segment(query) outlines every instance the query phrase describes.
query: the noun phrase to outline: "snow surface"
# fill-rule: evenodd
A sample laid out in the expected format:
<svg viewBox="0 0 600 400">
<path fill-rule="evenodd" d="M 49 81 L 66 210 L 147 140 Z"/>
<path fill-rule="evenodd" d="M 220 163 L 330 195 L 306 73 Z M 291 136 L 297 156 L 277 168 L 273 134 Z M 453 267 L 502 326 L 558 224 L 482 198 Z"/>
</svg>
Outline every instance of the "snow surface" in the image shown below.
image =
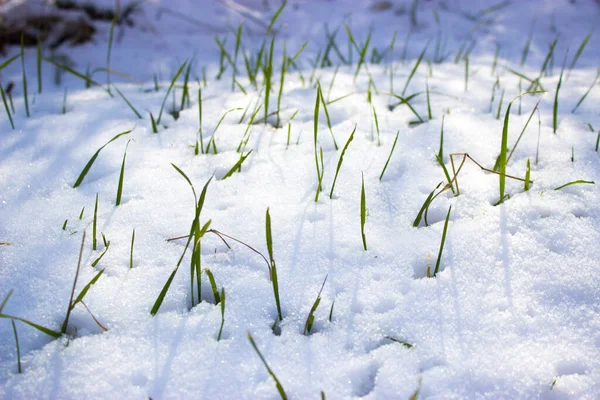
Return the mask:
<svg viewBox="0 0 600 400">
<path fill-rule="evenodd" d="M 332 199 L 328 197 L 341 149 L 336 152 L 322 112 L 318 138 L 325 164 L 324 189 L 317 204 L 313 132 L 315 85 L 303 84 L 295 70 L 286 75 L 282 104 L 283 129 L 254 124 L 247 150 L 254 150 L 236 175 L 210 183 L 201 219 L 266 254 L 265 211 L 270 210 L 283 316 L 278 336 L 271 330 L 277 311 L 264 259 L 230 239 L 230 250 L 215 234 L 202 239 L 202 260 L 227 296 L 222 340 L 216 341 L 222 315 L 203 274 L 202 303 L 190 309 L 189 252 L 156 317 L 148 313 L 183 251 L 185 241 L 165 241 L 187 233 L 195 212 L 191 188 L 169 163 L 184 170 L 198 191 L 213 174 L 220 179 L 240 157 L 236 150 L 246 128 L 240 109 L 226 116 L 214 137 L 220 154 L 193 155 L 198 122 L 196 77 L 205 65 L 209 84 L 203 90 L 203 128 L 205 145 L 225 111 L 254 104 L 258 96 L 242 72 L 237 79 L 249 92 L 231 91 L 231 69 L 217 81 L 219 54 L 213 35 L 227 36 L 230 51 L 241 14 L 217 2 L 148 2 L 136 16 L 136 27 L 118 27 L 110 66 L 145 83 L 135 84 L 113 75 L 112 79 L 145 119 L 139 120 L 118 96 L 111 99 L 102 88 L 85 89 L 80 79 L 64 75 L 60 86 L 53 85 L 54 69 L 45 63 L 43 94 L 37 94 L 35 50 L 26 50 L 31 118 L 25 116 L 19 61 L 2 71 L 2 84 L 14 80 L 14 131 L 3 109 L 0 115 L 0 240 L 12 243 L 0 247 L 0 298 L 15 290 L 3 311 L 59 331 L 67 310 L 83 231 L 88 231 L 76 293 L 100 270 L 106 271 L 85 297 L 85 303 L 107 330 L 103 333 L 80 305 L 71 314 L 69 332 L 75 336 L 55 339 L 17 321 L 23 373 L 18 375 L 13 330 L 8 319 L 0 319 L 0 398 L 219 398 L 278 399 L 276 385 L 246 338 L 249 331 L 290 398 L 355 398 L 376 399 L 409 398 L 420 387 L 420 398 L 600 398 L 600 285 L 597 277 L 600 234 L 600 195 L 596 185 L 574 185 L 558 191 L 552 189 L 575 180 L 600 181 L 600 161 L 595 150 L 600 120 L 598 83 L 575 113 L 570 111 L 592 83 L 600 63 L 600 45 L 596 31 L 560 90 L 557 134 L 552 133 L 553 102 L 564 55 L 568 66 L 582 40 L 600 19 L 600 6 L 594 1 L 519 1 L 486 16 L 482 25 L 468 18 L 497 2 L 419 1 L 418 24 L 408 43 L 405 64 L 401 60 L 410 26 L 410 2 L 395 1 L 391 10 L 375 12 L 368 1 L 290 1 L 277 25 L 290 55 L 309 42 L 300 59 L 306 81 L 312 73 L 310 62 L 326 44 L 324 22 L 332 32 L 346 21 L 361 44 L 373 26 L 372 46 L 383 50 L 397 30 L 395 49 L 379 65 L 369 64 L 381 137 L 379 147 L 367 94 L 370 79 L 364 66 L 354 84 L 355 65 L 340 67 L 329 98 L 355 94 L 328 106 L 334 134 L 341 148 L 356 124 L 356 134 L 345 155 Z M 427 226 L 411 226 L 428 193 L 446 178 L 436 160 L 444 111 L 444 162 L 451 172 L 449 154 L 465 152 L 490 169 L 499 153 L 505 107 L 519 92 L 519 78 L 507 68 L 537 77 L 549 45 L 559 35 L 551 72 L 541 80 L 547 94 L 524 97 L 513 104 L 508 142 L 511 149 L 536 102 L 541 98 L 539 145 L 536 113 L 509 163 L 507 173 L 523 178 L 529 158 L 533 187 L 524 193 L 522 182 L 506 179 L 510 199 L 498 207 L 498 178 L 467 161 L 459 176 L 460 197 L 446 191 L 431 204 Z M 394 70 L 394 92 L 399 94 L 420 52 L 430 40 L 426 58 L 432 59 L 438 30 L 447 44 L 448 60 L 432 64 L 432 77 L 424 60 L 405 94 L 431 90 L 433 120 L 409 129 L 414 116 L 404 105 L 389 112 L 390 68 Z M 164 112 L 159 133 L 153 135 L 147 111 L 157 114 L 170 80 L 181 63 L 194 55 L 190 104 L 176 120 Z M 78 71 L 105 66 L 109 25 L 100 23 L 94 44 L 57 50 L 69 56 Z M 96 268 L 90 265 L 105 248 L 92 251 L 92 221 L 95 196 L 99 194 L 98 228 L 112 244 Z M 133 132 L 104 148 L 80 188 L 71 188 L 92 154 L 114 135 L 133 128 Z M 448 206 L 453 207 L 438 277 L 426 278 L 426 269 L 435 265 Z M 499 120 L 496 116 L 501 89 L 489 111 L 495 76 L 490 73 L 497 44 L 501 50 L 496 73 L 505 92 Z M 244 49 L 257 49 L 264 36 L 264 26 L 247 19 Z M 360 232 L 361 173 L 364 177 L 368 213 L 365 229 L 368 251 L 363 250 Z M 476 38 L 469 60 L 469 84 L 465 92 L 465 62 L 453 63 L 459 47 Z M 114 207 L 123 152 L 129 138 L 122 205 Z M 326 276 L 312 334 L 303 335 L 306 318 Z M 265 10 L 256 2 L 245 2 L 253 16 L 268 23 L 276 4 Z M 316 70 L 326 96 L 336 67 Z M 520 66 L 521 51 L 532 28 L 534 33 L 526 66 Z M 424 94 L 411 102 L 422 117 L 428 113 Z M 398 142 L 382 181 L 378 179 L 399 130 Z M 348 39 L 342 25 L 336 39 L 345 55 Z M 128 267 L 132 229 L 136 231 L 132 270 Z M 298 110 L 291 124 L 291 142 L 287 147 L 287 120 Z M 153 92 L 153 74 L 161 75 L 160 92 Z M 275 56 L 278 71 L 282 46 L 278 38 Z M 62 114 L 64 87 L 68 87 L 66 114 Z M 182 20 L 184 14 L 210 25 Z M 385 337 L 412 343 L 410 349 Z M 105 76 L 98 72 L 93 78 L 104 84 Z M 327 319 L 334 300 L 332 321 Z"/>
</svg>

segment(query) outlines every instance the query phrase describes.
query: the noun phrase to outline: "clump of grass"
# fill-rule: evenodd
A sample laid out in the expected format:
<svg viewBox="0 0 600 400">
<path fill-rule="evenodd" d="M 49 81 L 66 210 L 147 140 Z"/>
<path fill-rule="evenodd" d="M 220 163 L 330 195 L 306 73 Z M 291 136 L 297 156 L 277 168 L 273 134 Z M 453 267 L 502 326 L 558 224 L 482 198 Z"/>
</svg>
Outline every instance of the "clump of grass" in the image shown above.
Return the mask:
<svg viewBox="0 0 600 400">
<path fill-rule="evenodd" d="M 248 332 L 248 338 L 253 348 L 261 360 L 263 364 L 267 370 L 269 374 L 275 382 L 278 392 L 282 400 L 287 400 L 287 396 L 280 382 L 276 376 L 267 363 L 265 359 L 258 348 L 251 334 Z"/>
<path fill-rule="evenodd" d="M 441 242 L 439 250 L 435 268 L 433 275 L 433 277 L 436 277 L 437 273 L 439 272 L 441 261 L 442 254 L 446 238 L 447 231 L 450 214 L 451 210 L 451 206 L 450 205 L 445 221 L 442 236 Z"/>
<path fill-rule="evenodd" d="M 364 174 L 362 174 L 361 198 L 360 203 L 361 234 L 364 251 L 367 251 L 367 244 L 365 232 L 364 228 L 366 223 L 366 199 L 364 181 Z"/>
<path fill-rule="evenodd" d="M 315 317 L 314 314 L 316 311 L 320 303 L 321 299 L 321 294 L 327 279 L 327 274 L 323 282 L 321 287 L 308 315 L 304 328 L 304 335 L 309 335 L 311 332 Z"/>
<path fill-rule="evenodd" d="M 560 186 L 554 189 L 555 190 L 560 190 L 564 188 L 572 185 L 581 184 L 595 184 L 595 182 L 593 181 L 580 180 L 576 180 L 571 182 L 570 182 Z"/>
<path fill-rule="evenodd" d="M 201 296 L 201 259 L 200 242 L 202 238 L 208 230 L 211 222 L 210 220 L 203 225 L 200 224 L 200 217 L 208 187 L 213 178 L 211 177 L 204 186 L 199 198 L 197 197 L 195 189 L 193 185 L 185 173 L 176 165 L 172 164 L 174 168 L 186 181 L 190 187 L 194 197 L 195 211 L 195 215 L 191 225 L 190 230 L 184 250 L 175 268 L 170 275 L 151 309 L 150 314 L 154 316 L 160 308 L 178 270 L 181 265 L 190 244 L 193 240 L 192 249 L 192 254 L 190 264 L 190 279 L 192 306 L 194 306 L 194 278 L 196 278 L 198 301 L 199 303 Z"/>
<path fill-rule="evenodd" d="M 180 67 L 175 75 L 172 80 L 163 100 L 156 122 L 156 124 L 160 124 L 160 122 L 165 105 L 169 95 L 175 84 L 177 80 L 187 64 L 187 59 Z"/>
<path fill-rule="evenodd" d="M 266 215 L 266 239 L 269 258 L 270 270 L 270 276 L 272 283 L 279 321 L 283 320 L 280 301 L 279 294 L 279 288 L 278 283 L 277 270 L 275 261 L 273 257 L 272 235 L 271 226 L 271 219 L 269 211 L 269 208 L 267 208 Z"/>
<path fill-rule="evenodd" d="M 72 188 L 76 188 L 82 183 L 102 149 L 103 149 L 108 145 L 122 136 L 127 135 L 133 131 L 133 129 L 126 131 L 118 134 L 111 139 L 98 149 L 90 159 L 86 165 L 83 169 Z"/>
<path fill-rule="evenodd" d="M 380 182 L 381 181 L 384 175 L 389 163 L 394 151 L 399 135 L 399 129 L 398 131 L 392 146 L 388 157 L 385 163 L 381 173 L 379 177 Z"/>
<path fill-rule="evenodd" d="M 510 114 L 510 110 L 512 105 L 515 100 L 524 95 L 528 94 L 543 93 L 540 91 L 532 91 L 523 93 L 514 98 L 509 104 L 506 112 L 503 126 L 501 146 L 499 161 L 499 186 L 500 198 L 498 204 L 502 204 L 504 200 L 505 196 L 506 164 L 507 166 L 507 149 L 508 133 L 508 129 Z"/>
</svg>

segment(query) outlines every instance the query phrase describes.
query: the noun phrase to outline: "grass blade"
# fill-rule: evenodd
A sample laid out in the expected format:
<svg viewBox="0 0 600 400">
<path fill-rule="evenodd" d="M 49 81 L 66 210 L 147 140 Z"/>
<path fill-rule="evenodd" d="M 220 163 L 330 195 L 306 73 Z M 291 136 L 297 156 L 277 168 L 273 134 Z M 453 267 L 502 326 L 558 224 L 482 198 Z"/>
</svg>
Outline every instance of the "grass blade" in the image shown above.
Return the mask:
<svg viewBox="0 0 600 400">
<path fill-rule="evenodd" d="M 528 158 L 527 163 L 527 165 L 525 179 L 524 187 L 524 191 L 528 191 L 530 187 L 530 161 Z"/>
<path fill-rule="evenodd" d="M 127 142 L 122 162 L 119 179 L 117 193 L 116 202 L 116 206 L 119 206 L 121 202 L 123 188 L 124 176 L 125 165 L 127 149 L 131 139 Z"/>
<path fill-rule="evenodd" d="M 309 334 L 311 332 L 315 317 L 314 318 L 314 313 L 315 313 L 321 300 L 321 294 L 325 284 L 328 276 L 326 275 L 323 282 L 316 299 L 312 306 L 305 323 L 304 330 L 304 334 L 305 336 Z"/>
<path fill-rule="evenodd" d="M 435 277 L 439 271 L 441 260 L 443 250 L 445 242 L 447 231 L 450 214 L 451 210 L 451 206 L 450 205 L 445 221 L 442 236 L 442 238 L 436 263 L 436 266 L 434 272 L 433 277 Z"/>
<path fill-rule="evenodd" d="M 225 308 L 226 300 L 225 291 L 222 287 L 220 297 L 221 323 L 217 339 L 217 341 L 220 341 L 222 334 L 223 329 L 225 320 L 224 318 L 225 314 Z"/>
<path fill-rule="evenodd" d="M 586 36 L 580 45 L 569 67 L 569 71 L 567 75 L 567 79 L 568 79 L 576 63 L 584 50 L 590 39 L 593 33 L 593 28 Z"/>
<path fill-rule="evenodd" d="M 8 106 L 6 99 L 5 91 L 4 90 L 1 83 L 0 84 L 0 93 L 9 121 L 13 130 L 15 129 L 14 123 Z"/>
<path fill-rule="evenodd" d="M 274 291 L 275 298 L 279 321 L 283 320 L 280 302 L 279 293 L 278 280 L 275 259 L 274 261 L 273 255 L 272 238 L 271 223 L 271 219 L 269 211 L 269 208 L 267 208 L 266 215 L 266 238 L 267 246 L 270 262 L 270 273 Z"/>
<path fill-rule="evenodd" d="M 253 348 L 261 360 L 263 364 L 267 370 L 270 376 L 272 377 L 276 384 L 276 387 L 282 400 L 287 400 L 287 396 L 280 382 L 276 376 L 267 363 L 265 359 L 258 348 L 251 334 L 248 332 L 248 338 Z"/>
<path fill-rule="evenodd" d="M 417 70 L 424 56 L 426 51 L 429 44 L 429 41 L 421 53 L 409 75 L 402 92 L 401 95 L 404 96 L 410 82 Z"/>
<path fill-rule="evenodd" d="M 83 169 L 78 178 L 72 188 L 77 188 L 83 181 L 102 149 L 104 149 L 107 145 L 116 140 L 122 136 L 126 135 L 132 132 L 133 129 L 126 131 L 118 134 L 111 139 L 98 149 L 94 155 L 91 158 Z"/>
<path fill-rule="evenodd" d="M 125 102 L 129 107 L 135 114 L 138 118 L 138 119 L 142 119 L 142 117 L 141 115 L 135 108 L 122 93 L 114 84 L 113 87 L 117 92 L 119 95 Z"/>
<path fill-rule="evenodd" d="M 241 170 L 241 166 L 246 159 L 251 154 L 253 150 L 251 150 L 246 154 L 244 155 L 242 154 L 239 159 L 229 171 L 225 174 L 221 180 L 224 180 L 232 176 L 236 171 Z"/>
<path fill-rule="evenodd" d="M 129 265 L 131 270 L 133 267 L 133 254 L 135 238 L 135 229 L 134 227 L 132 234 L 131 244 L 130 253 L 130 260 Z"/>
<path fill-rule="evenodd" d="M 413 223 L 413 227 L 418 227 L 421 221 L 423 215 L 425 211 L 429 206 L 430 202 L 431 202 L 435 192 L 442 184 L 442 182 L 440 182 L 430 193 L 423 204 L 418 214 Z"/>
<path fill-rule="evenodd" d="M 270 34 L 272 30 L 274 25 L 278 19 L 286 5 L 287 5 L 287 0 L 284 0 L 273 16 L 267 29 L 266 34 Z"/>
<path fill-rule="evenodd" d="M 366 236 L 364 231 L 364 227 L 366 222 L 366 199 L 364 183 L 364 174 L 362 174 L 361 198 L 360 206 L 361 226 L 361 233 L 363 245 L 364 250 L 367 251 L 367 247 Z"/>
<path fill-rule="evenodd" d="M 21 46 L 20 50 L 21 54 L 22 78 L 23 90 L 24 100 L 26 112 L 27 117 L 30 117 L 29 105 L 28 100 L 27 79 L 26 74 L 24 54 L 24 36 L 22 32 L 21 37 Z"/>
<path fill-rule="evenodd" d="M 19 374 L 22 373 L 21 363 L 20 350 L 19 342 L 18 337 L 16 326 L 14 322 L 14 320 L 11 320 L 15 341 L 17 356 L 17 370 Z"/>
<path fill-rule="evenodd" d="M 381 173 L 379 179 L 381 181 L 388 166 L 390 160 L 394 151 L 399 135 L 399 129 L 393 143 L 390 153 L 388 157 Z"/>
<path fill-rule="evenodd" d="M 595 184 L 595 182 L 593 181 L 580 180 L 576 180 L 571 182 L 570 182 L 560 186 L 554 189 L 555 190 L 560 190 L 564 188 L 572 185 L 581 184 Z"/>
<path fill-rule="evenodd" d="M 597 72 L 596 76 L 592 84 L 577 103 L 575 107 L 573 108 L 572 113 L 576 113 L 575 112 L 577 109 L 585 99 L 594 87 L 595 86 L 597 81 L 600 76 L 600 67 Z"/>
<path fill-rule="evenodd" d="M 354 134 L 357 128 L 356 124 L 344 147 L 340 155 L 340 157 L 337 165 L 335 174 L 330 193 L 330 198 L 332 198 L 336 181 L 343 161 L 343 158 L 350 144 L 354 138 Z"/>
</svg>

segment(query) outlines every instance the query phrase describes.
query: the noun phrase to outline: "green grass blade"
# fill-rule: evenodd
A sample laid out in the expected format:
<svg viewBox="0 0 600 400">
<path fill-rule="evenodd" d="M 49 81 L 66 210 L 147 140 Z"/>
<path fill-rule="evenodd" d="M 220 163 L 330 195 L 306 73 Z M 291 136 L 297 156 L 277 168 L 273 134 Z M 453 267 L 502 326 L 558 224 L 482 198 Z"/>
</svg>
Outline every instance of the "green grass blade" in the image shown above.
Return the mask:
<svg viewBox="0 0 600 400">
<path fill-rule="evenodd" d="M 5 92 L 2 86 L 2 84 L 0 84 L 0 93 L 10 124 L 13 130 L 15 129 L 14 123 L 12 117 L 7 103 L 6 98 Z"/>
<path fill-rule="evenodd" d="M 395 148 L 399 135 L 399 129 L 393 143 L 391 150 L 384 166 L 380 175 L 379 180 L 381 181 L 387 168 Z"/>
<path fill-rule="evenodd" d="M 133 254 L 135 238 L 135 227 L 132 232 L 131 246 L 130 249 L 130 257 L 129 264 L 131 270 L 133 267 Z"/>
<path fill-rule="evenodd" d="M 270 34 L 272 30 L 274 25 L 278 19 L 286 5 L 287 5 L 287 0 L 284 0 L 273 16 L 267 29 L 266 34 Z"/>
<path fill-rule="evenodd" d="M 78 178 L 72 188 L 77 188 L 83 181 L 102 149 L 103 149 L 109 144 L 121 137 L 130 133 L 134 130 L 132 129 L 118 134 L 111 139 L 98 149 L 91 158 L 83 169 Z"/>
<path fill-rule="evenodd" d="M 338 150 L 338 146 L 333 132 L 332 129 L 330 117 L 327 109 L 327 105 L 324 99 L 324 98 L 321 87 L 319 82 L 317 82 L 318 84 L 318 92 L 320 96 L 320 101 L 323 107 L 324 112 L 325 112 L 327 124 L 329 130 L 333 141 L 334 147 L 336 151 Z"/>
<path fill-rule="evenodd" d="M 250 150 L 247 154 L 244 155 L 242 154 L 239 159 L 229 171 L 225 174 L 221 180 L 224 180 L 230 177 L 239 169 L 241 169 L 241 166 L 246 159 L 252 152 L 254 150 Z"/>
<path fill-rule="evenodd" d="M 225 320 L 225 306 L 226 302 L 225 289 L 223 288 L 222 287 L 220 297 L 221 323 L 217 339 L 217 341 L 220 341 L 222 334 L 223 329 Z"/>
<path fill-rule="evenodd" d="M 271 219 L 269 211 L 269 208 L 267 208 L 266 215 L 266 238 L 267 246 L 270 262 L 270 271 L 276 304 L 278 315 L 279 321 L 283 320 L 280 302 L 277 271 L 276 264 L 273 255 L 272 237 L 271 224 Z"/>
<path fill-rule="evenodd" d="M 436 263 L 436 265 L 433 276 L 435 277 L 439 271 L 441 260 L 443 250 L 446 238 L 447 231 L 450 214 L 451 210 L 451 206 L 450 205 L 445 221 L 442 236 L 442 238 Z"/>
<path fill-rule="evenodd" d="M 93 233 L 93 245 L 92 247 L 94 251 L 97 249 L 97 221 L 98 201 L 98 192 L 96 195 L 95 202 L 93 218 L 93 229 L 92 227 Z M 85 236 L 85 231 L 84 234 Z"/>
<path fill-rule="evenodd" d="M 102 86 L 97 82 L 93 80 L 88 76 L 82 74 L 67 66 L 59 64 L 52 60 L 47 58 L 43 57 L 43 60 L 53 65 L 57 68 L 64 71 L 69 73 L 85 81 L 87 86 L 88 85 L 93 84 L 93 85 L 98 86 Z"/>
<path fill-rule="evenodd" d="M 158 133 L 157 129 L 157 125 L 155 120 L 151 112 L 149 113 L 151 122 L 152 129 L 154 134 L 156 134 Z"/>
<path fill-rule="evenodd" d="M 409 76 L 402 91 L 401 95 L 404 96 L 410 82 L 417 70 L 426 52 L 429 42 L 428 42 L 425 47 L 421 53 L 409 75 Z"/>
<path fill-rule="evenodd" d="M 178 269 L 178 267 L 176 267 L 172 272 L 169 277 L 167 281 L 163 287 L 152 308 L 150 312 L 150 313 L 153 317 L 158 312 L 167 293 Z"/>
<path fill-rule="evenodd" d="M 430 202 L 431 202 L 435 192 L 442 184 L 442 182 L 440 182 L 430 193 L 423 204 L 418 214 L 413 223 L 413 227 L 418 227 L 425 211 L 429 206 Z"/>
<path fill-rule="evenodd" d="M 215 302 L 215 305 L 219 304 L 221 300 L 219 293 L 214 276 L 210 270 L 206 269 L 205 271 L 209 279 L 214 298 Z"/>
<path fill-rule="evenodd" d="M 571 182 L 570 182 L 560 186 L 554 189 L 555 190 L 560 190 L 564 188 L 572 185 L 581 184 L 595 184 L 595 182 L 593 181 L 580 180 L 576 180 Z"/>
<path fill-rule="evenodd" d="M 113 87 L 117 92 L 122 99 L 134 113 L 138 118 L 138 119 L 142 119 L 142 116 L 128 100 L 118 88 L 114 85 L 113 86 Z"/>
<path fill-rule="evenodd" d="M 125 164 L 126 158 L 127 149 L 131 139 L 127 142 L 127 144 L 124 153 L 120 173 L 118 185 L 116 200 L 116 206 L 120 206 L 122 196 L 124 179 Z"/>
<path fill-rule="evenodd" d="M 20 350 L 19 342 L 18 337 L 16 326 L 14 322 L 14 320 L 11 320 L 12 327 L 15 340 L 16 349 L 17 357 L 17 370 L 19 374 L 22 373 L 21 363 Z"/>
<path fill-rule="evenodd" d="M 32 322 L 25 319 L 10 315 L 6 314 L 0 313 L 0 318 L 2 318 L 14 320 L 22 322 L 40 331 L 45 334 L 50 336 L 54 338 L 59 338 L 62 334 L 53 330 L 47 328 Z"/>
<path fill-rule="evenodd" d="M 6 67 L 12 63 L 12 62 L 21 57 L 21 54 L 18 54 L 10 58 L 1 64 L 0 65 L 0 71 L 1 71 Z"/>
<path fill-rule="evenodd" d="M 97 259 L 93 262 L 92 262 L 91 266 L 94 267 L 98 264 L 107 252 L 109 249 L 110 245 L 110 241 L 109 241 L 105 243 L 105 248 L 104 250 Z M 104 236 L 103 237 L 104 239 Z"/>
<path fill-rule="evenodd" d="M 197 197 L 195 189 L 191 181 L 185 173 L 178 167 L 175 164 L 171 163 L 171 164 L 174 168 L 186 181 L 190 187 L 193 193 L 195 201 L 194 204 L 198 203 L 197 202 Z"/>
<path fill-rule="evenodd" d="M 314 313 L 315 313 L 320 303 L 321 299 L 321 294 L 325 284 L 328 276 L 326 275 L 323 282 L 316 299 L 312 306 L 305 323 L 304 330 L 304 335 L 308 335 L 311 332 L 315 317 L 314 318 Z"/>
<path fill-rule="evenodd" d="M 366 237 L 364 229 L 366 221 L 366 199 L 364 183 L 364 174 L 362 174 L 361 198 L 360 205 L 361 227 L 361 232 L 363 247 L 366 252 L 367 250 L 367 246 Z"/>
<path fill-rule="evenodd" d="M 41 46 L 41 42 L 39 34 L 37 35 L 36 56 L 36 67 L 37 71 L 38 89 L 38 94 L 42 94 L 42 63 Z"/>
<path fill-rule="evenodd" d="M 71 310 L 80 302 L 82 301 L 87 293 L 91 287 L 93 285 L 97 282 L 104 272 L 105 271 L 103 268 L 102 270 L 98 272 L 82 290 L 75 300 L 71 305 Z"/>
<path fill-rule="evenodd" d="M 572 71 L 579 58 L 587 45 L 593 33 L 593 28 L 586 36 L 580 45 L 569 67 L 569 71 L 567 75 L 567 79 L 569 78 L 570 74 Z"/>
<path fill-rule="evenodd" d="M 524 191 L 528 191 L 530 187 L 530 161 L 528 158 L 527 163 L 527 165 L 525 178 L 524 187 Z"/>
<path fill-rule="evenodd" d="M 595 86 L 597 81 L 600 76 L 600 67 L 597 72 L 596 76 L 592 84 L 589 88 L 580 99 L 577 103 L 575 107 L 573 108 L 572 113 L 576 113 L 575 112 L 577 109 L 585 99 L 594 87 Z"/>
<path fill-rule="evenodd" d="M 350 144 L 354 138 L 354 135 L 357 127 L 356 124 L 344 147 L 340 155 L 336 169 L 336 170 L 333 182 L 331 188 L 329 197 L 332 198 L 337 178 L 342 165 L 344 156 Z"/>
<path fill-rule="evenodd" d="M 563 76 L 566 60 L 566 55 L 565 57 L 559 79 L 556 90 L 554 99 L 553 110 L 553 133 L 556 134 L 558 123 L 557 124 L 558 116 L 558 103 L 559 93 L 562 83 Z"/>
<path fill-rule="evenodd" d="M 248 338 L 253 348 L 261 360 L 268 372 L 275 382 L 278 392 L 282 400 L 287 400 L 287 396 L 280 382 L 276 376 L 267 363 L 265 359 L 258 348 L 251 334 L 248 332 Z"/>
<path fill-rule="evenodd" d="M 114 33 L 114 29 L 116 21 L 117 22 L 116 18 L 113 18 L 110 28 L 108 45 L 106 62 L 107 68 L 106 66 L 107 72 L 106 70 L 107 78 L 107 89 L 109 93 L 110 91 L 111 84 L 110 77 L 111 72 L 110 69 L 110 63 L 112 48 Z"/>
</svg>

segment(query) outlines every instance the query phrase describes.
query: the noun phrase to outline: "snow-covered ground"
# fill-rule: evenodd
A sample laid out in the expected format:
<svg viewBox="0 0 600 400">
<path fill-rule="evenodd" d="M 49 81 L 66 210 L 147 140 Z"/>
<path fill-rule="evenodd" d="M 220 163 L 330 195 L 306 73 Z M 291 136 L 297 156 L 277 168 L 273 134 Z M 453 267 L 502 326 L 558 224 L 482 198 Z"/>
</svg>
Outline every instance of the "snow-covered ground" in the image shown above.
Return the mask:
<svg viewBox="0 0 600 400">
<path fill-rule="evenodd" d="M 100 271 L 104 271 L 82 300 L 100 324 L 96 324 L 81 302 L 73 308 L 65 334 L 56 339 L 16 320 L 22 373 L 18 373 L 15 339 L 10 318 L 0 318 L 0 398 L 153 398 L 279 399 L 275 382 L 248 338 L 249 334 L 289 398 L 371 399 L 422 398 L 600 398 L 600 285 L 599 281 L 600 195 L 596 185 L 582 183 L 553 190 L 571 181 L 600 181 L 598 86 L 600 5 L 595 1 L 390 1 L 391 8 L 380 10 L 367 0 L 289 1 L 274 25 L 276 36 L 264 34 L 280 2 L 239 1 L 245 9 L 219 2 L 182 0 L 144 3 L 134 16 L 134 27 L 116 26 L 109 67 L 140 82 L 135 83 L 113 72 L 111 80 L 144 119 L 139 119 L 115 91 L 107 95 L 105 72 L 96 72 L 92 78 L 103 86 L 86 89 L 83 80 L 65 72 L 56 86 L 54 66 L 43 62 L 43 92 L 38 94 L 35 49 L 25 49 L 30 117 L 26 117 L 20 59 L 0 71 L 3 88 L 13 81 L 13 130 L 2 103 L 0 113 L 0 301 L 14 290 L 1 312 L 60 332 L 69 304 L 84 230 L 86 234 L 75 297 Z M 264 214 L 269 209 L 283 320 L 272 330 L 278 312 L 267 263 L 260 255 L 234 240 L 208 233 L 201 239 L 201 267 L 211 271 L 219 291 L 226 292 L 224 323 L 220 340 L 221 304 L 216 305 L 208 275 L 203 271 L 200 304 L 190 290 L 190 248 L 185 256 L 155 317 L 149 313 L 184 251 L 186 239 L 166 241 L 188 233 L 195 213 L 194 193 L 172 162 L 188 176 L 198 195 L 211 176 L 199 222 L 243 242 L 268 257 Z M 528 94 L 512 103 L 507 144 L 513 152 L 505 173 L 524 179 L 529 159 L 533 184 L 526 192 L 523 182 L 506 177 L 506 200 L 498 206 L 500 177 L 467 160 L 458 176 L 460 196 L 447 189 L 434 200 L 417 228 L 412 225 L 429 193 L 447 178 L 437 160 L 443 123 L 443 162 L 452 178 L 451 153 L 467 153 L 485 169 L 492 169 L 500 152 L 504 118 L 509 101 L 531 85 L 517 74 L 539 81 L 547 93 Z M 263 71 L 258 74 L 257 91 L 247 77 L 242 54 L 255 55 L 266 37 L 267 51 L 274 36 L 273 86 L 268 112 L 276 111 L 284 42 L 289 57 L 308 44 L 285 76 L 281 102 L 281 128 L 274 128 L 275 116 L 249 127 L 245 151 L 237 152 L 256 104 L 263 104 L 255 120 L 264 116 Z M 79 47 L 61 47 L 55 51 L 78 72 L 106 67 L 110 24 L 98 22 L 94 41 Z M 185 60 L 192 63 L 188 84 L 190 100 L 176 119 L 168 112 L 180 108 L 185 69 L 168 98 L 156 135 L 149 116 L 157 117 L 173 76 Z M 233 92 L 231 65 L 217 78 L 221 58 L 215 35 L 233 57 L 236 28 L 245 21 Z M 205 148 L 213 135 L 218 154 L 194 154 L 199 128 L 198 87 L 202 89 L 202 140 Z M 316 146 L 313 129 L 317 79 L 321 85 L 338 151 L 321 104 Z M 326 31 L 334 33 L 339 52 L 330 48 L 331 66 L 311 66 L 328 46 Z M 81 184 L 72 188 L 93 154 L 116 134 L 133 130 L 103 148 Z M 314 153 L 323 148 L 322 191 L 314 202 L 318 184 Z M 304 335 L 306 319 L 326 277 L 310 334 Z M 345 152 L 333 196 L 329 196 L 341 152 L 355 126 L 355 136 Z M 363 179 L 366 205 L 365 252 L 361 230 L 361 191 Z M 556 133 L 553 127 L 553 113 L 563 60 L 567 60 L 559 91 Z M 446 236 L 437 276 L 433 276 L 450 205 Z M 122 204 L 115 204 L 125 148 Z M 360 55 L 372 29 L 364 64 L 355 78 Z M 249 153 L 239 172 L 222 179 L 237 161 Z M 425 55 L 402 96 L 407 80 L 427 44 Z M 539 72 L 556 37 L 554 52 L 543 75 Z M 95 197 L 98 248 L 92 248 Z M 515 144 L 538 100 L 539 105 L 516 148 Z M 388 92 L 408 98 L 414 113 L 397 99 Z M 573 114 L 572 110 L 593 83 L 592 90 Z M 577 58 L 578 49 L 590 31 L 592 36 Z M 528 37 L 532 37 L 525 63 L 521 63 Z M 1 63 L 21 50 L 9 48 Z M 159 91 L 154 90 L 153 76 L 159 76 Z M 432 118 L 428 119 L 427 85 Z M 455 156 L 457 170 L 464 156 Z M 396 138 L 394 150 L 380 179 Z"/>
</svg>

